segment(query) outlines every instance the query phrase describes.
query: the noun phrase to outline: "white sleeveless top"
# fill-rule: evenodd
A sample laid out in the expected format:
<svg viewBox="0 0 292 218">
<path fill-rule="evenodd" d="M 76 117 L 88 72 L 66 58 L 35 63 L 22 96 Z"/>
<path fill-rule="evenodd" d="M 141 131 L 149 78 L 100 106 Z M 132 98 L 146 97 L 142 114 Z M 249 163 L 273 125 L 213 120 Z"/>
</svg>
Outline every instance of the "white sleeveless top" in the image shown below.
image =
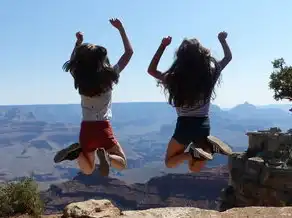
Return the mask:
<svg viewBox="0 0 292 218">
<path fill-rule="evenodd" d="M 193 117 L 204 117 L 208 116 L 211 103 L 211 97 L 210 97 L 208 102 L 204 103 L 204 101 L 198 102 L 199 103 L 194 106 L 190 107 L 176 107 L 176 111 L 178 116 Z M 212 60 L 214 61 L 213 63 L 217 66 L 212 66 L 212 70 L 213 70 L 216 77 L 216 81 L 218 79 L 221 73 L 222 69 L 219 63 L 214 59 Z"/>
<path fill-rule="evenodd" d="M 110 120 L 112 117 L 112 112 L 111 108 L 112 104 L 112 90 L 108 90 L 110 91 L 103 93 L 99 96 L 89 97 L 82 95 L 81 95 L 82 119 L 84 121 L 97 121 Z M 112 68 L 118 73 L 120 73 L 120 70 L 118 65 L 116 65 Z"/>
<path fill-rule="evenodd" d="M 209 112 L 210 104 L 210 99 L 208 102 L 204 104 L 204 103 L 197 104 L 196 106 L 188 107 L 176 107 L 176 111 L 178 116 L 195 117 L 203 117 L 208 116 Z"/>
</svg>

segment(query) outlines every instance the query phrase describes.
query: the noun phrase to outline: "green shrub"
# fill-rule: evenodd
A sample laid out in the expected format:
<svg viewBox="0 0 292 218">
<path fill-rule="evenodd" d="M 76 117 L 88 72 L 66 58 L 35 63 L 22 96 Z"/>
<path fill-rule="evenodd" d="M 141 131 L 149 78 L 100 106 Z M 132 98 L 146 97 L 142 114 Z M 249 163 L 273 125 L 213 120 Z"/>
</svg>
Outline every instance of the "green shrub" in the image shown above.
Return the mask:
<svg viewBox="0 0 292 218">
<path fill-rule="evenodd" d="M 0 186 L 0 217 L 5 217 L 14 215 L 19 214 L 28 214 L 34 217 L 39 217 L 43 212 L 43 208 L 44 208 L 42 200 L 40 199 L 40 195 L 38 190 L 38 186 L 35 181 L 31 178 L 25 178 L 17 182 L 11 182 L 4 184 Z"/>
</svg>

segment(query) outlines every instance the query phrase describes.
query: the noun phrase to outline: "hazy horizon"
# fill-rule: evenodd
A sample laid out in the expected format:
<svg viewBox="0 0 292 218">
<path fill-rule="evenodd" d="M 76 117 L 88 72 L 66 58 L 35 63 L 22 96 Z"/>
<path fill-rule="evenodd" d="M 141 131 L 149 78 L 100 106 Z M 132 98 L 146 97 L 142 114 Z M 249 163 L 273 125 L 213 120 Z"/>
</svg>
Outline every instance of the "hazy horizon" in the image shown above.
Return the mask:
<svg viewBox="0 0 292 218">
<path fill-rule="evenodd" d="M 233 108 L 239 105 L 241 105 L 247 103 L 253 105 L 257 107 L 263 107 L 263 106 L 267 107 L 272 106 L 270 107 L 279 106 L 290 106 L 290 104 L 292 108 L 292 104 L 285 103 L 283 102 L 271 104 L 253 104 L 249 102 L 243 102 L 230 107 L 222 107 L 219 105 L 215 103 L 211 103 L 214 105 L 218 106 L 222 109 L 224 109 L 224 110 Z M 11 106 L 16 106 L 14 107 L 21 106 L 42 106 L 49 105 L 47 106 L 54 105 L 80 105 L 80 107 L 81 107 L 80 103 L 76 102 L 78 103 L 56 103 L 38 104 L 39 103 L 33 104 L 0 104 L 0 107 Z M 161 103 L 168 104 L 167 102 L 161 101 L 132 101 L 130 102 L 112 102 L 112 104 L 125 104 L 130 103 L 128 104 L 135 103 Z"/>
</svg>

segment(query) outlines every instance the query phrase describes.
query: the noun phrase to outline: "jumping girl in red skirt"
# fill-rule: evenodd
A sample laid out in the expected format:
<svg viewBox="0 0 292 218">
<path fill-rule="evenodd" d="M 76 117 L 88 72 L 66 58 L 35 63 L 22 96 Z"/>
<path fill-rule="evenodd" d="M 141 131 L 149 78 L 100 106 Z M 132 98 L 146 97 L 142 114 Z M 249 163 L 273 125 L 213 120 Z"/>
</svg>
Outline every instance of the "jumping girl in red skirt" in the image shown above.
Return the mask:
<svg viewBox="0 0 292 218">
<path fill-rule="evenodd" d="M 110 165 L 122 171 L 126 166 L 126 158 L 123 149 L 116 139 L 114 135 L 110 121 L 112 114 L 111 110 L 112 94 L 113 85 L 118 83 L 120 73 L 128 64 L 133 54 L 132 48 L 122 24 L 118 19 L 111 19 L 110 23 L 119 30 L 124 46 L 124 53 L 116 64 L 112 66 L 109 61 L 106 48 L 101 46 L 88 43 L 83 43 L 83 36 L 81 32 L 76 33 L 77 41 L 70 60 L 65 63 L 63 68 L 66 72 L 70 72 L 74 79 L 75 88 L 78 89 L 81 98 L 82 116 L 82 120 L 79 139 L 79 143 L 75 143 L 60 151 L 55 155 L 54 162 L 58 163 L 65 160 L 73 160 L 77 159 L 78 164 L 81 170 L 85 174 L 91 174 L 95 169 L 95 162 L 96 152 L 100 162 L 99 167 L 100 174 L 108 177 Z"/>
</svg>

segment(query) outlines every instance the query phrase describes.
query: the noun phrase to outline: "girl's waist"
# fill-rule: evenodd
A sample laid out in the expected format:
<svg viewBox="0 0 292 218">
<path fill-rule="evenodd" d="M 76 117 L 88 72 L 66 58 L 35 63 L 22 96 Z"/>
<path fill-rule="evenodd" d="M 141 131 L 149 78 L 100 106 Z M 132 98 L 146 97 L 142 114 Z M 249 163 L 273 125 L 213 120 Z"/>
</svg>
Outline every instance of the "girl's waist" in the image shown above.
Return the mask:
<svg viewBox="0 0 292 218">
<path fill-rule="evenodd" d="M 107 109 L 99 111 L 84 109 L 86 108 L 82 108 L 82 120 L 85 121 L 93 122 L 96 121 L 103 121 L 110 120 L 112 117 L 112 113 L 110 108 L 105 108 Z"/>
<path fill-rule="evenodd" d="M 198 120 L 206 121 L 204 120 L 209 120 L 209 116 L 178 116 L 178 118 L 176 119 L 181 120 L 197 120 L 200 121 Z"/>
<path fill-rule="evenodd" d="M 202 117 L 196 117 L 190 116 L 192 117 L 186 116 L 179 116 L 177 119 L 177 125 L 195 126 L 199 126 L 207 128 L 210 128 L 210 120 L 208 116 Z"/>
<path fill-rule="evenodd" d="M 107 128 L 111 127 L 111 124 L 109 120 L 95 120 L 97 121 L 89 120 L 82 120 L 81 123 L 81 127 L 92 127 Z"/>
<path fill-rule="evenodd" d="M 184 116 L 199 117 L 204 117 L 208 116 L 209 112 L 210 104 L 208 101 L 208 103 L 199 105 L 197 105 L 190 107 L 176 107 L 177 114 L 180 116 Z"/>
</svg>

